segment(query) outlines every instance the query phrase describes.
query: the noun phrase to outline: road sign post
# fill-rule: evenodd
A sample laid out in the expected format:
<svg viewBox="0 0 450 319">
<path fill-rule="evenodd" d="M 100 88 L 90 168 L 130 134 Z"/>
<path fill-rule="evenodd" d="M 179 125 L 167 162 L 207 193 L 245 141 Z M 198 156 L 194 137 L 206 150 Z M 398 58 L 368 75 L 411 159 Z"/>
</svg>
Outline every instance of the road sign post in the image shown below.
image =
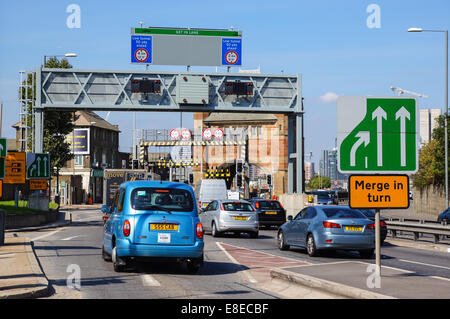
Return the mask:
<svg viewBox="0 0 450 319">
<path fill-rule="evenodd" d="M 343 173 L 367 175 L 350 175 L 349 180 L 349 207 L 354 208 L 366 208 L 375 209 L 375 243 L 376 263 L 378 274 L 381 274 L 380 209 L 393 208 L 409 208 L 409 181 L 407 175 L 391 175 L 395 174 L 406 174 L 415 173 L 418 169 L 418 133 L 419 123 L 417 102 L 415 98 L 395 97 L 350 97 L 340 96 L 337 101 L 338 171 Z"/>
</svg>

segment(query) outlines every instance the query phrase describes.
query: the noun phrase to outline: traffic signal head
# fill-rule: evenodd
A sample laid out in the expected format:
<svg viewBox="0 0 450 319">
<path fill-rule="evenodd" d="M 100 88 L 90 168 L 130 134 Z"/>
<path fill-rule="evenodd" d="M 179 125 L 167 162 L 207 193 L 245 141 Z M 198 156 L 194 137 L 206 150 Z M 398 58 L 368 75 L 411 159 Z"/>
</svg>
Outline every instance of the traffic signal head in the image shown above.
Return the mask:
<svg viewBox="0 0 450 319">
<path fill-rule="evenodd" d="M 243 162 L 241 161 L 237 161 L 236 164 L 236 172 L 239 174 L 243 172 Z"/>
<path fill-rule="evenodd" d="M 236 181 L 237 187 L 242 187 L 243 185 L 243 178 L 241 174 L 237 174 L 236 177 Z"/>
<path fill-rule="evenodd" d="M 272 185 L 272 175 L 270 174 L 268 175 L 267 176 L 267 183 L 268 185 Z"/>
<path fill-rule="evenodd" d="M 191 173 L 189 175 L 189 183 L 192 184 L 194 183 L 194 175 L 195 174 Z"/>
<path fill-rule="evenodd" d="M 139 167 L 139 161 L 136 159 L 135 158 L 132 162 L 132 169 L 138 169 Z"/>
</svg>

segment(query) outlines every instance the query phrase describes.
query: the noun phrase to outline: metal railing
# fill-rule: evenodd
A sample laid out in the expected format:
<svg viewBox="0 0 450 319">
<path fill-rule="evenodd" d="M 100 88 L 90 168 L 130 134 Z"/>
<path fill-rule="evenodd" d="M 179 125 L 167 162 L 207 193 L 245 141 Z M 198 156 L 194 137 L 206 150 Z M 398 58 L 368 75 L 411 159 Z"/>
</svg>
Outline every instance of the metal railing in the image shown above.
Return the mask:
<svg viewBox="0 0 450 319">
<path fill-rule="evenodd" d="M 416 241 L 419 239 L 421 234 L 429 234 L 434 236 L 434 243 L 438 243 L 442 236 L 450 236 L 450 225 L 445 222 L 432 221 L 412 219 L 394 218 L 389 218 L 386 222 L 388 230 L 393 238 L 397 238 L 397 232 L 408 232 L 413 233 L 414 239 Z"/>
</svg>

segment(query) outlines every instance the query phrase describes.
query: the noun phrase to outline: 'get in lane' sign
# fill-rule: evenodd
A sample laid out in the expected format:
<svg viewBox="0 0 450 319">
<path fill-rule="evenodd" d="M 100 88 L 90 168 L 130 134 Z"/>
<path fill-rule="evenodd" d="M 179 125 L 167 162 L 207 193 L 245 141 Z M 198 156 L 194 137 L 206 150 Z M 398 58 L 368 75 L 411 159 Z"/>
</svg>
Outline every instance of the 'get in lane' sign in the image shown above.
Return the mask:
<svg viewBox="0 0 450 319">
<path fill-rule="evenodd" d="M 407 175 L 351 175 L 349 178 L 349 207 L 357 209 L 373 209 L 394 208 L 403 209 L 409 207 L 409 180 Z"/>
</svg>

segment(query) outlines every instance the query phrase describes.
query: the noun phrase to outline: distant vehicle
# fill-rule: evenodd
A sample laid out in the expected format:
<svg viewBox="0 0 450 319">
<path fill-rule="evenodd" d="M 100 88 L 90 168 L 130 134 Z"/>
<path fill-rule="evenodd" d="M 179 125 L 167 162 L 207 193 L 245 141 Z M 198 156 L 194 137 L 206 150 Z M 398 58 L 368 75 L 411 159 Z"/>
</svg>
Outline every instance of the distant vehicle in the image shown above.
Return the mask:
<svg viewBox="0 0 450 319">
<path fill-rule="evenodd" d="M 320 250 L 357 250 L 362 258 L 372 258 L 375 246 L 375 224 L 363 215 L 360 211 L 344 206 L 335 206 L 321 205 L 306 207 L 293 218 L 289 216 L 288 221 L 280 227 L 277 237 L 279 250 L 287 250 L 291 246 L 305 247 L 309 256 L 316 256 Z"/>
<path fill-rule="evenodd" d="M 380 238 L 381 244 L 382 246 L 387 236 L 387 225 L 384 218 L 380 217 Z M 375 211 L 372 209 L 360 209 L 361 212 L 368 218 L 373 221 L 375 221 Z"/>
<path fill-rule="evenodd" d="M 258 214 L 259 222 L 259 226 L 275 226 L 279 227 L 286 222 L 286 212 L 280 203 L 276 200 L 257 199 L 253 199 L 250 201 Z"/>
<path fill-rule="evenodd" d="M 317 203 L 320 205 L 330 205 L 337 204 L 335 200 L 335 192 L 333 191 L 319 190 L 315 190 L 317 191 L 312 191 L 311 194 L 316 195 L 317 195 Z"/>
<path fill-rule="evenodd" d="M 233 232 L 238 235 L 242 232 L 249 233 L 252 238 L 257 238 L 259 233 L 259 229 L 258 214 L 253 207 L 250 202 L 242 200 L 214 200 L 204 209 L 202 209 L 199 217 L 201 222 L 204 227 L 205 231 L 210 231 L 213 237 L 217 237 L 226 232 Z"/>
<path fill-rule="evenodd" d="M 102 252 L 103 258 L 108 261 L 112 260 L 115 271 L 122 271 L 132 259 L 148 261 L 161 260 L 185 261 L 187 265 L 188 270 L 193 273 L 197 272 L 203 263 L 203 228 L 198 216 L 194 193 L 190 186 L 182 183 L 151 181 L 134 181 L 121 184 L 114 202 L 111 208 L 105 205 L 101 210 L 110 215 L 104 226 Z"/>
<path fill-rule="evenodd" d="M 438 215 L 438 217 L 437 221 L 440 222 L 440 223 L 445 221 L 448 224 L 450 224 L 450 207 Z"/>
<path fill-rule="evenodd" d="M 225 180 L 221 179 L 203 179 L 198 182 L 195 188 L 195 196 L 198 202 L 199 208 L 203 208 L 207 206 L 211 201 L 216 200 L 224 200 L 228 199 L 228 195 Z"/>
</svg>

